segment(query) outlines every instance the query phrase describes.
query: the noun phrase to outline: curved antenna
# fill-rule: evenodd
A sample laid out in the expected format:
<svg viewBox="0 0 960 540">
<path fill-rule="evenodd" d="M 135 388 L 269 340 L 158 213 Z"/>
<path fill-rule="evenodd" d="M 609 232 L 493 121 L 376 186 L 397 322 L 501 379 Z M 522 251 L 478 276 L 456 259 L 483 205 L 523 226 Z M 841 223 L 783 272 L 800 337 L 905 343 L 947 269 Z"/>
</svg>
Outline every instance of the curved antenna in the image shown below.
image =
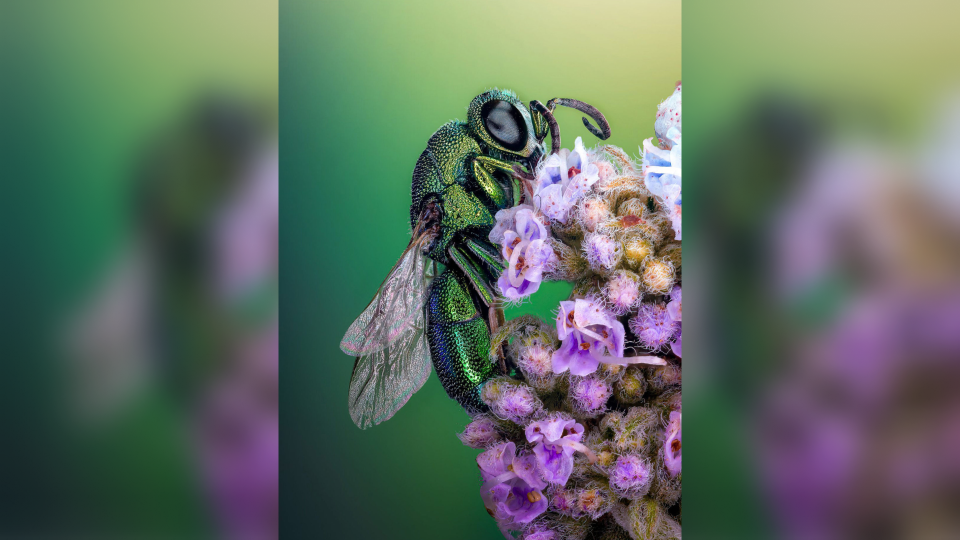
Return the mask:
<svg viewBox="0 0 960 540">
<path fill-rule="evenodd" d="M 582 118 L 584 125 L 590 132 L 601 140 L 607 140 L 611 135 L 611 130 L 608 122 L 600 111 L 594 107 L 584 102 L 577 100 L 565 98 L 555 98 L 548 101 L 547 108 L 552 111 L 558 105 L 560 105 L 578 110 L 586 114 L 596 122 L 599 127 L 599 129 L 591 124 L 586 117 Z"/>
<path fill-rule="evenodd" d="M 553 107 L 546 107 L 538 100 L 534 100 L 529 104 L 546 118 L 550 130 L 551 140 L 551 154 L 558 153 L 561 147 L 561 141 L 559 127 L 557 122 L 552 112 Z"/>
</svg>

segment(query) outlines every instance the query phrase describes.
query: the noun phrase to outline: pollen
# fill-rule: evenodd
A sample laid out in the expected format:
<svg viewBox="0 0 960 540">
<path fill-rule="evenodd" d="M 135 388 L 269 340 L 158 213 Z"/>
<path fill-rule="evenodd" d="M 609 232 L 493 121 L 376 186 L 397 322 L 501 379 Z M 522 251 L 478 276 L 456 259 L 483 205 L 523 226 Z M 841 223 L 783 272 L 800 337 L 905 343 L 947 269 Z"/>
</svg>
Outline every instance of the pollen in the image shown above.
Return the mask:
<svg viewBox="0 0 960 540">
<path fill-rule="evenodd" d="M 572 325 L 574 324 L 574 319 L 575 313 L 572 309 L 568 314 L 567 318 L 568 322 Z"/>
<path fill-rule="evenodd" d="M 581 344 L 580 347 L 583 350 L 589 350 L 590 348 L 590 343 L 586 342 L 585 342 Z"/>
<path fill-rule="evenodd" d="M 674 439 L 671 443 L 671 451 L 676 452 L 680 451 L 681 447 L 681 441 L 678 439 Z"/>
<path fill-rule="evenodd" d="M 542 496 L 539 491 L 531 491 L 527 493 L 527 498 L 530 503 L 535 503 L 541 500 Z"/>
<path fill-rule="evenodd" d="M 570 167 L 568 170 L 568 178 L 571 178 L 575 176 L 581 172 L 581 169 L 578 168 L 574 166 L 575 167 Z"/>
</svg>

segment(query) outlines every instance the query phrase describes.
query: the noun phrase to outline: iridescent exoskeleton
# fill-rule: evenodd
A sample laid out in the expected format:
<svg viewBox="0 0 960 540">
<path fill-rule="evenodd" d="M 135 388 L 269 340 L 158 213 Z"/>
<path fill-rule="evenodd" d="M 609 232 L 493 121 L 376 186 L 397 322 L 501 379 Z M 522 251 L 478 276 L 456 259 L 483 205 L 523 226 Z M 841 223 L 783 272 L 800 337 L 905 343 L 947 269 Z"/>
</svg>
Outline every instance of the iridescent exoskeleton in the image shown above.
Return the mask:
<svg viewBox="0 0 960 540">
<path fill-rule="evenodd" d="M 580 110 L 595 120 L 599 129 L 583 118 L 584 125 L 601 140 L 610 137 L 610 126 L 597 108 L 573 99 L 552 99 L 545 105 L 534 99 L 527 108 L 511 90 L 491 90 L 476 97 L 468 108 L 468 121 L 449 121 L 431 136 L 413 171 L 411 213 L 412 239 L 366 309 L 349 328 L 340 346 L 344 352 L 357 357 L 350 382 L 349 403 L 351 417 L 361 429 L 390 418 L 429 377 L 431 360 L 447 393 L 470 413 L 487 409 L 479 396 L 483 384 L 504 368 L 491 360 L 490 334 L 504 320 L 496 283 L 505 266 L 500 250 L 488 240 L 496 213 L 532 197 L 533 188 L 529 183 L 545 152 L 543 142 L 548 132 L 551 136 L 551 152 L 560 151 L 560 132 L 552 113 L 557 104 Z M 437 276 L 437 263 L 445 267 Z"/>
</svg>

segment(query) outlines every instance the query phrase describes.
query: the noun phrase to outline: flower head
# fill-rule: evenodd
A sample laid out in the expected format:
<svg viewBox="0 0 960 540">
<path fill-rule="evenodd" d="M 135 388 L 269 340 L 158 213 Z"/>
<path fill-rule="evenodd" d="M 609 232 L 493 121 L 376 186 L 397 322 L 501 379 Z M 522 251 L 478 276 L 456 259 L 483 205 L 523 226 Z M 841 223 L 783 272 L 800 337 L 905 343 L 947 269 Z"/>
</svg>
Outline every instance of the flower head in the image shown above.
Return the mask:
<svg viewBox="0 0 960 540">
<path fill-rule="evenodd" d="M 567 222 L 571 208 L 582 198 L 599 179 L 599 170 L 596 164 L 590 163 L 587 152 L 583 146 L 582 139 L 578 137 L 573 151 L 562 150 L 557 154 L 549 155 L 537 177 L 538 185 L 534 198 L 539 209 L 550 218 L 563 223 Z"/>
<path fill-rule="evenodd" d="M 500 277 L 498 285 L 503 295 L 510 300 L 518 300 L 537 291 L 541 282 L 544 269 L 555 257 L 554 253 L 547 240 L 550 237 L 546 228 L 532 208 L 523 208 L 505 217 L 503 222 L 513 227 L 502 231 L 502 253 L 509 266 Z M 491 232 L 491 238 L 500 236 L 501 232 Z M 508 223 L 510 217 L 514 222 Z"/>
<path fill-rule="evenodd" d="M 595 372 L 601 362 L 623 363 L 617 360 L 623 358 L 625 329 L 621 323 L 594 300 L 581 298 L 574 301 L 562 301 L 557 321 L 558 334 L 563 343 L 552 357 L 553 369 L 554 373 L 561 373 L 569 369 L 571 374 L 579 376 L 587 375 Z"/>
<path fill-rule="evenodd" d="M 679 328 L 678 323 L 672 319 L 663 303 L 646 303 L 642 304 L 636 316 L 630 319 L 628 323 L 632 331 L 644 347 L 656 351 L 662 348 L 673 339 Z"/>
<path fill-rule="evenodd" d="M 681 413 L 677 411 L 671 411 L 669 418 L 669 422 L 666 431 L 666 437 L 663 450 L 664 456 L 664 465 L 672 477 L 679 475 L 681 471 L 682 450 L 681 446 Z"/>
</svg>

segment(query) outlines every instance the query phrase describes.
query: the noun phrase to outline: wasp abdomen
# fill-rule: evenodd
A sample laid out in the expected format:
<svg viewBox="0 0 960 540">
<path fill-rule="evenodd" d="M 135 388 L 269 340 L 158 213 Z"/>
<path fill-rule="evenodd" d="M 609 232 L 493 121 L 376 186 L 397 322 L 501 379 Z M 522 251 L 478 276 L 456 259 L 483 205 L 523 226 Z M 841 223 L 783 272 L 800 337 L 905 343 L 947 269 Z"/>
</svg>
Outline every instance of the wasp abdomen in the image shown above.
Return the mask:
<svg viewBox="0 0 960 540">
<path fill-rule="evenodd" d="M 481 385 L 493 376 L 494 370 L 489 358 L 489 331 L 484 318 L 479 312 L 471 295 L 467 278 L 448 269 L 433 281 L 426 306 L 427 318 L 427 336 L 434 367 L 442 384 L 448 395 L 459 403 L 469 412 L 479 412 L 488 409 L 480 398 Z"/>
</svg>

